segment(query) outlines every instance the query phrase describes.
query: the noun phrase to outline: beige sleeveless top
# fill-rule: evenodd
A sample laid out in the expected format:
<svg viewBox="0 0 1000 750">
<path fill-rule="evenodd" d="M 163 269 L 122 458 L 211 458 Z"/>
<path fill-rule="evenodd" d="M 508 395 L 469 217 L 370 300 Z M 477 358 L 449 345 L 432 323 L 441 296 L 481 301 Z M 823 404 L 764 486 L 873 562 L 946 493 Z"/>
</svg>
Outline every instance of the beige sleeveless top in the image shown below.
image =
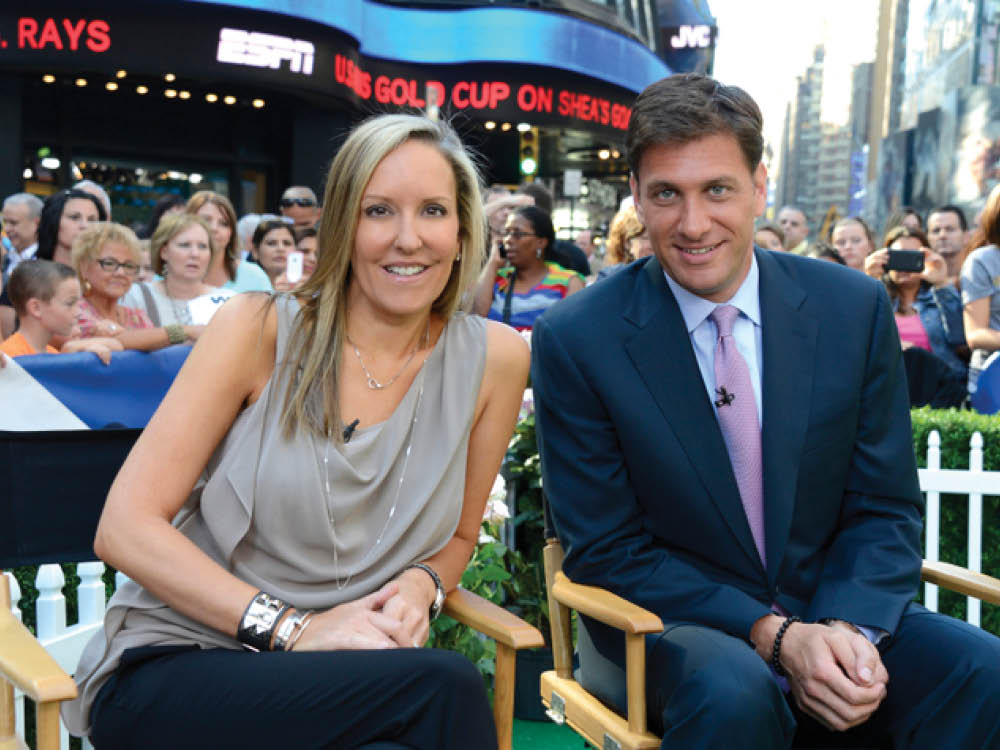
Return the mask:
<svg viewBox="0 0 1000 750">
<path fill-rule="evenodd" d="M 290 440 L 283 439 L 279 422 L 286 381 L 282 364 L 299 306 L 291 297 L 277 297 L 277 366 L 259 399 L 236 418 L 173 524 L 198 547 L 239 578 L 299 608 L 324 610 L 371 593 L 400 573 L 408 564 L 425 559 L 443 548 L 457 529 L 464 493 L 468 439 L 485 364 L 486 324 L 483 318 L 458 313 L 451 318 L 398 407 L 385 422 L 356 430 L 348 443 L 327 442 L 302 430 Z M 88 734 L 90 706 L 127 649 L 141 646 L 194 644 L 204 648 L 242 648 L 233 635 L 219 632 L 174 611 L 130 580 L 110 599 L 103 627 L 86 646 L 75 675 L 81 697 L 62 706 L 63 720 L 73 734 Z"/>
</svg>

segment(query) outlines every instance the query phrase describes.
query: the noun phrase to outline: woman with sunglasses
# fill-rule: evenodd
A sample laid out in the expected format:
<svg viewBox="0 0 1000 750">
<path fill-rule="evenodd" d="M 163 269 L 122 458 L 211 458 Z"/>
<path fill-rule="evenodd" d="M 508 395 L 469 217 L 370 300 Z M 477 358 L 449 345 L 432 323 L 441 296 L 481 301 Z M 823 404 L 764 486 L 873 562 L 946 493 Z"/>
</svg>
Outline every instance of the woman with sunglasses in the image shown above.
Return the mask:
<svg viewBox="0 0 1000 750">
<path fill-rule="evenodd" d="M 530 331 L 536 318 L 550 306 L 583 288 L 584 280 L 580 274 L 566 269 L 548 258 L 555 241 L 555 233 L 549 214 L 534 206 L 525 206 L 517 209 L 508 216 L 502 237 L 505 258 L 501 256 L 498 248 L 494 247 L 477 284 L 474 303 L 475 312 L 492 320 L 501 321 L 521 331 Z"/>
<path fill-rule="evenodd" d="M 109 222 L 101 222 L 88 227 L 75 238 L 72 251 L 72 264 L 80 279 L 83 295 L 80 305 L 79 330 L 82 337 L 110 337 L 118 340 L 123 348 L 151 351 L 170 345 L 196 339 L 203 326 L 170 325 L 155 327 L 146 312 L 136 307 L 121 304 L 122 298 L 129 290 L 140 269 L 141 253 L 138 239 L 132 230 L 122 225 Z"/>
</svg>

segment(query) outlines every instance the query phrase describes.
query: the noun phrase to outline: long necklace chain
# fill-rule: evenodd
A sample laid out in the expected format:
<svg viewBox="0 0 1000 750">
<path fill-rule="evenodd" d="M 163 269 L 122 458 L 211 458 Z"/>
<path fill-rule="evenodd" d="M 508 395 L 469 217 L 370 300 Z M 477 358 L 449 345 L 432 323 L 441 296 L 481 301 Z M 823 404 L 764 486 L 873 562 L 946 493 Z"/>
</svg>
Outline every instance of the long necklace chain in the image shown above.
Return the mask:
<svg viewBox="0 0 1000 750">
<path fill-rule="evenodd" d="M 377 380 L 366 366 L 359 350 L 349 336 L 346 336 L 347 341 L 351 346 L 367 378 L 367 385 L 369 389 L 376 390 L 382 390 L 387 388 L 394 384 L 399 377 L 403 374 L 413 359 L 417 351 L 426 345 L 429 339 L 430 318 L 428 317 L 427 324 L 423 335 L 398 372 L 387 381 L 383 383 Z"/>
<path fill-rule="evenodd" d="M 358 571 L 364 569 L 367 560 L 379 547 L 397 508 L 398 502 L 410 459 L 413 437 L 416 427 L 424 389 L 424 372 L 422 368 L 419 377 L 419 387 L 404 455 L 404 461 L 396 487 L 394 499 L 382 528 L 370 550 L 357 566 Z M 339 570 L 339 541 L 337 537 L 336 522 L 331 500 L 329 457 L 330 446 L 333 441 L 332 434 L 328 429 L 323 460 L 324 466 L 324 480 L 326 507 L 333 537 L 334 582 L 338 590 L 342 590 L 348 586 L 355 573 L 351 573 L 341 582 Z"/>
<path fill-rule="evenodd" d="M 170 294 L 165 278 L 163 284 L 164 294 L 170 302 L 176 321 L 182 324 L 191 324 L 190 308 L 189 308 L 186 299 L 178 308 L 178 300 Z M 187 315 L 183 315 L 186 309 Z"/>
</svg>

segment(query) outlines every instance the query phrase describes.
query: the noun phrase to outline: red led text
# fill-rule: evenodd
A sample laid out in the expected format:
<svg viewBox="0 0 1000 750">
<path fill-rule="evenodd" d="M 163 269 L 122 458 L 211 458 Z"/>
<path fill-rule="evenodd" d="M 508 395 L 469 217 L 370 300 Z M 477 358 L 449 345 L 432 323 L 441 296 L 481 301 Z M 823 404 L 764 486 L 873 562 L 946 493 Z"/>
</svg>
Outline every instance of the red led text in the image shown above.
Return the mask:
<svg viewBox="0 0 1000 750">
<path fill-rule="evenodd" d="M 58 50 L 78 51 L 82 45 L 92 52 L 99 53 L 107 51 L 111 47 L 110 26 L 106 21 L 81 19 L 74 21 L 67 18 L 60 19 L 48 18 L 41 20 L 29 17 L 20 17 L 18 21 L 18 48 L 45 49 L 50 46 Z"/>
</svg>

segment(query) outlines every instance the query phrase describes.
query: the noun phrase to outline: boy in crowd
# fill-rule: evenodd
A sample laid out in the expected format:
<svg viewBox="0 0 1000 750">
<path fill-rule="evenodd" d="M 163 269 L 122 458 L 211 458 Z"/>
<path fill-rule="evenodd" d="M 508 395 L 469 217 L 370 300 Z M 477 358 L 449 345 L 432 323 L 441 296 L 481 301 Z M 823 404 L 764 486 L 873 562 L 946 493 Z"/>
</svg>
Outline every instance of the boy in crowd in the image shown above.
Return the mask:
<svg viewBox="0 0 1000 750">
<path fill-rule="evenodd" d="M 20 322 L 18 330 L 0 344 L 0 352 L 12 357 L 41 353 L 60 353 L 51 343 L 56 338 L 68 338 L 73 334 L 77 321 L 81 291 L 79 280 L 72 269 L 62 264 L 38 259 L 20 262 L 11 274 L 8 284 L 8 293 Z M 121 345 L 116 340 L 101 338 L 66 340 L 61 352 L 92 351 L 106 364 L 110 364 L 111 350 L 121 350 Z"/>
</svg>

